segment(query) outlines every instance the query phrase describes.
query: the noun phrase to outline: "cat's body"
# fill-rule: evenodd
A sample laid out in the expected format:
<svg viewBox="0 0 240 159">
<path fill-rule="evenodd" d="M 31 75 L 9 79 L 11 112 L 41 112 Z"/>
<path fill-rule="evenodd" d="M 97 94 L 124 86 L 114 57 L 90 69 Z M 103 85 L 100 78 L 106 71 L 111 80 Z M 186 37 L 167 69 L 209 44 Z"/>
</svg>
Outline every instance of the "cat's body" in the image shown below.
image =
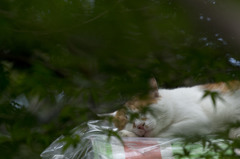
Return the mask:
<svg viewBox="0 0 240 159">
<path fill-rule="evenodd" d="M 218 132 L 226 131 L 228 124 L 231 123 L 240 122 L 240 84 L 237 80 L 228 84 L 226 83 L 222 83 L 202 85 L 192 87 L 171 89 L 156 89 L 157 87 L 156 82 L 152 82 L 153 90 L 147 99 L 142 99 L 136 98 L 126 103 L 127 110 L 131 112 L 137 112 L 144 107 L 148 107 L 151 111 L 144 115 L 130 123 L 128 117 L 126 110 L 120 110 L 114 113 L 115 119 L 115 124 L 119 129 L 120 136 L 125 136 L 132 137 L 136 136 L 143 137 L 170 137 L 182 135 L 184 136 L 201 135 L 212 134 Z M 215 98 L 215 103 L 211 96 L 211 95 L 204 97 L 207 91 L 214 91 L 220 93 Z M 235 131 L 232 135 L 236 135 Z"/>
</svg>

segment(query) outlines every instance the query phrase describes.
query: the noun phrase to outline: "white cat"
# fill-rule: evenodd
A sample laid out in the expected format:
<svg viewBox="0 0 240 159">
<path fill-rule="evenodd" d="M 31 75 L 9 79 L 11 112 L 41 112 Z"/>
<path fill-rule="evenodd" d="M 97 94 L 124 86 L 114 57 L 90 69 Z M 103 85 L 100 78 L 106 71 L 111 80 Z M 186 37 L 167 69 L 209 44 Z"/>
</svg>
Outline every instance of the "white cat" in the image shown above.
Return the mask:
<svg viewBox="0 0 240 159">
<path fill-rule="evenodd" d="M 158 89 L 156 81 L 152 78 L 150 83 L 151 91 L 147 97 L 142 99 L 137 97 L 135 97 L 124 105 L 126 109 L 117 110 L 114 114 L 114 125 L 118 128 L 120 136 L 127 137 L 171 137 L 180 135 L 187 136 L 212 134 L 218 132 L 227 131 L 228 125 L 230 123 L 240 122 L 240 81 L 234 81 L 227 83 L 220 83 L 200 85 L 196 86 L 172 89 Z M 135 113 L 139 113 L 144 108 L 148 108 L 150 111 L 143 115 L 139 114 L 140 117 L 130 122 L 130 115 L 126 112 Z M 210 95 L 204 97 L 205 92 L 218 92 L 219 96 L 215 97 L 215 104 Z M 233 138 L 239 137 L 240 132 L 239 128 L 234 130 L 230 131 L 230 137 Z"/>
</svg>

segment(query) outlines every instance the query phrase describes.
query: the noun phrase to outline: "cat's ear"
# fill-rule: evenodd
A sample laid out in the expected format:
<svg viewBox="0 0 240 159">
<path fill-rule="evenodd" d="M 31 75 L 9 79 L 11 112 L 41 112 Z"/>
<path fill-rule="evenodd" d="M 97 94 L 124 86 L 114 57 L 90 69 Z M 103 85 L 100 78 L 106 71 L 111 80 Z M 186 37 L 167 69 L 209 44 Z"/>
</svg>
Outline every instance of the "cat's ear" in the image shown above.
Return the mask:
<svg viewBox="0 0 240 159">
<path fill-rule="evenodd" d="M 161 97 L 160 96 L 158 90 L 158 86 L 157 82 L 155 78 L 151 78 L 149 81 L 150 93 L 150 97 L 155 98 Z"/>
</svg>

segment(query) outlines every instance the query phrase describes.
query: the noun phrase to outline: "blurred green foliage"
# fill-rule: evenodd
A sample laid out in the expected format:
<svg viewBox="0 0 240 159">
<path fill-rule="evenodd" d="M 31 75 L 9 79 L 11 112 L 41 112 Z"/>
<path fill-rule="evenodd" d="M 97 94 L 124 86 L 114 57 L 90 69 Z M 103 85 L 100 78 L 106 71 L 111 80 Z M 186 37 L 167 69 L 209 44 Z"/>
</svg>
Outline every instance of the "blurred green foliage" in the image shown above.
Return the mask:
<svg viewBox="0 0 240 159">
<path fill-rule="evenodd" d="M 97 119 L 96 114 L 110 112 L 119 108 L 123 102 L 135 93 L 143 93 L 148 89 L 147 82 L 150 77 L 155 76 L 160 87 L 171 88 L 181 86 L 188 86 L 201 83 L 239 79 L 240 72 L 237 63 L 240 59 L 239 48 L 233 41 L 225 38 L 226 33 L 219 28 L 217 24 L 213 26 L 207 25 L 213 20 L 204 14 L 204 10 L 195 10 L 187 7 L 178 1 L 168 0 L 144 0 L 140 1 L 132 0 L 53 0 L 49 1 L 25 0 L 0 0 L 0 116 L 0 154 L 6 158 L 30 159 L 39 158 L 40 153 L 56 138 L 62 134 L 66 134 L 74 127 L 91 119 Z M 209 9 L 221 7 L 221 1 L 207 1 L 203 4 Z M 230 58 L 236 59 L 235 63 L 229 61 Z"/>
</svg>

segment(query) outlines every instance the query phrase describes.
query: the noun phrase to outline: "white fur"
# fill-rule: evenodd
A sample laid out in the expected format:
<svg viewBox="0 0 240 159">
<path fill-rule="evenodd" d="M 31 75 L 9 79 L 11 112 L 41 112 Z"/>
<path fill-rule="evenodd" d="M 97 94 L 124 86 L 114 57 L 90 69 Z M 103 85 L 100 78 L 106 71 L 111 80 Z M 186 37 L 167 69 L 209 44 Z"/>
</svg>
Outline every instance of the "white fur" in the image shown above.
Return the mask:
<svg viewBox="0 0 240 159">
<path fill-rule="evenodd" d="M 135 121 L 136 126 L 144 122 L 144 126 L 145 130 L 134 128 L 132 123 L 129 123 L 125 126 L 124 130 L 120 131 L 120 135 L 125 136 L 134 136 L 155 137 L 171 137 L 175 135 L 183 135 L 187 136 L 194 135 L 202 135 L 209 134 L 226 130 L 227 124 L 233 122 L 240 121 L 240 90 L 232 92 L 224 93 L 220 94 L 222 101 L 217 97 L 215 108 L 212 100 L 209 95 L 205 98 L 202 98 L 204 94 L 204 91 L 201 86 L 194 86 L 196 87 L 183 88 L 171 89 L 173 90 L 165 89 L 159 89 L 159 94 L 161 97 L 156 104 L 153 104 L 149 106 L 153 113 L 154 114 L 148 113 L 146 115 L 147 120 L 145 121 L 139 119 Z"/>
</svg>

